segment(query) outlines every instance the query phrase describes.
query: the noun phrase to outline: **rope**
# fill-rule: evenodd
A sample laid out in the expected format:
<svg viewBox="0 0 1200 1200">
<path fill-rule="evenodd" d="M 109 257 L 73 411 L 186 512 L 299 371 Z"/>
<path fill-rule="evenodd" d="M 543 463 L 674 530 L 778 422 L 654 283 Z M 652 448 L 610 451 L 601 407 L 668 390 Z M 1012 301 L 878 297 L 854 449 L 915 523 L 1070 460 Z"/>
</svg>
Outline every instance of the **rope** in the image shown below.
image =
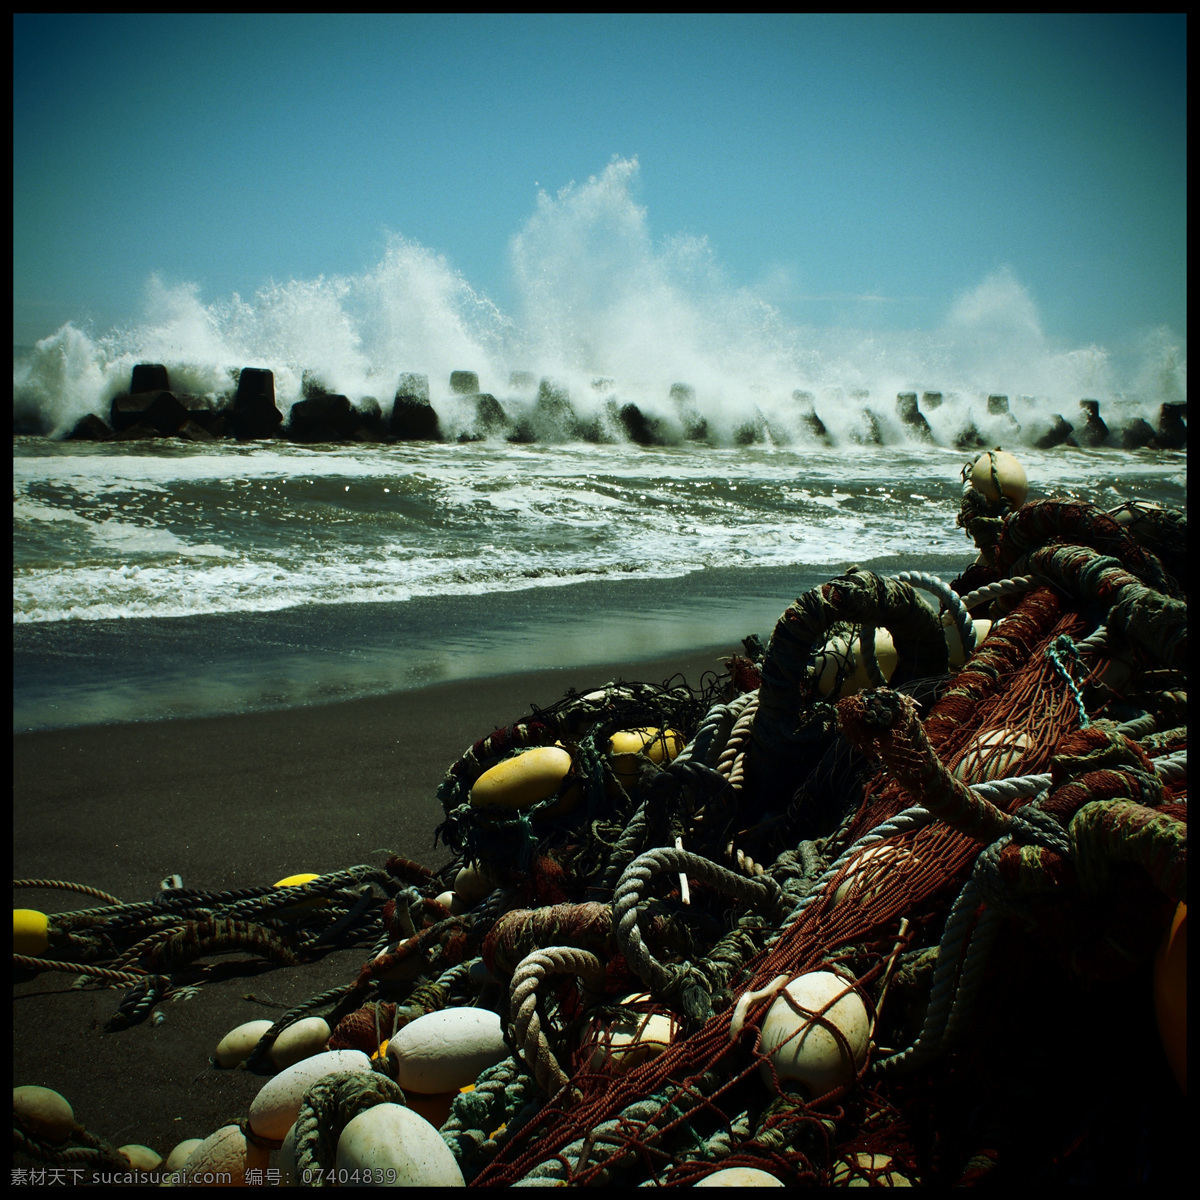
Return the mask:
<svg viewBox="0 0 1200 1200">
<path fill-rule="evenodd" d="M 960 599 L 964 609 L 972 610 L 985 604 L 989 604 L 1002 596 L 1020 595 L 1044 584 L 1045 580 L 1036 575 L 1025 575 L 1012 577 L 990 583 L 975 589 Z"/>
<path fill-rule="evenodd" d="M 936 596 L 941 602 L 942 610 L 950 613 L 960 636 L 965 657 L 969 657 L 976 645 L 976 633 L 968 605 L 949 585 L 936 576 L 925 572 L 911 571 L 899 573 L 896 577 L 899 581 L 927 591 Z"/>
<path fill-rule="evenodd" d="M 1090 723 L 1082 693 L 1069 667 L 1062 659 L 1069 656 L 1080 669 L 1080 674 L 1085 674 L 1080 659 L 1080 647 L 1067 635 L 1060 635 L 1045 651 L 1046 657 L 1051 661 L 1059 675 L 1064 681 L 1078 708 L 1080 727 L 1087 728 Z"/>
<path fill-rule="evenodd" d="M 715 760 L 727 744 L 732 729 L 747 707 L 752 704 L 757 708 L 757 689 L 740 696 L 729 702 L 714 705 L 705 716 L 692 740 L 673 760 L 676 765 L 691 761 L 698 761 L 710 766 L 717 766 Z"/>
<path fill-rule="evenodd" d="M 544 1033 L 537 1009 L 537 992 L 545 977 L 551 973 L 580 975 L 587 986 L 602 991 L 605 972 L 600 960 L 594 955 L 576 948 L 560 946 L 534 951 L 523 959 L 513 974 L 510 990 L 510 1009 L 513 1013 L 511 1039 L 542 1090 L 553 1095 L 568 1085 L 569 1079 L 560 1066 Z"/>
<path fill-rule="evenodd" d="M 655 874 L 667 872 L 684 873 L 716 888 L 726 895 L 781 914 L 784 901 L 782 892 L 772 879 L 765 876 L 745 877 L 685 850 L 663 847 L 643 854 L 626 868 L 614 895 L 613 920 L 619 944 L 631 968 L 656 996 L 664 998 L 682 983 L 688 974 L 687 967 L 667 967 L 657 961 L 649 952 L 639 930 L 638 909 L 650 878 Z"/>
<path fill-rule="evenodd" d="M 14 880 L 12 887 L 17 888 L 33 888 L 47 890 L 63 890 L 77 892 L 96 897 L 105 901 L 110 905 L 119 906 L 124 903 L 117 898 L 99 889 L 85 885 L 64 881 L 36 879 L 30 880 Z"/>
<path fill-rule="evenodd" d="M 936 969 L 925 1018 L 919 1035 L 907 1049 L 874 1059 L 873 1069 L 879 1075 L 913 1070 L 928 1063 L 939 1054 L 947 1035 L 960 989 L 960 976 L 966 978 L 970 967 L 971 990 L 961 994 L 964 1007 L 978 993 L 975 980 L 995 936 L 996 928 L 994 916 L 977 926 L 980 902 L 979 889 L 974 880 L 970 878 L 960 891 L 950 911 L 938 948 Z M 973 931 L 981 933 L 972 958 Z M 955 1030 L 961 1027 L 962 1017 L 954 1019 Z"/>
<path fill-rule="evenodd" d="M 1032 551 L 1027 557 L 1030 566 L 1070 593 L 1100 604 L 1107 609 L 1106 624 L 1112 633 L 1125 636 L 1150 658 L 1168 665 L 1183 667 L 1186 662 L 1186 601 L 1168 596 L 1145 585 L 1116 559 L 1104 556 L 1086 546 L 1045 546 Z"/>
<path fill-rule="evenodd" d="M 406 1106 L 408 1101 L 399 1085 L 380 1072 L 337 1072 L 319 1079 L 305 1091 L 296 1117 L 294 1146 L 297 1178 L 309 1181 L 309 1186 L 323 1186 L 328 1173 L 335 1165 L 337 1142 L 346 1126 L 357 1116 L 382 1103 Z"/>
<path fill-rule="evenodd" d="M 1095 801 L 1080 808 L 1072 818 L 1069 831 L 1072 851 L 1081 887 L 1086 893 L 1095 896 L 1103 895 L 1108 889 L 1112 865 L 1117 862 L 1135 863 L 1145 869 L 1154 885 L 1171 899 L 1187 904 L 1187 825 L 1168 815 L 1128 800 Z"/>
<path fill-rule="evenodd" d="M 441 1133 L 469 1183 L 478 1170 L 495 1156 L 518 1126 L 518 1115 L 540 1096 L 533 1077 L 523 1071 L 517 1057 L 510 1057 L 482 1071 L 471 1091 L 460 1092 L 452 1104 L 450 1114 L 442 1127 Z"/>
<path fill-rule="evenodd" d="M 63 962 L 22 955 L 13 954 L 13 965 L 24 969 L 38 971 L 57 971 L 84 975 L 117 986 L 142 983 L 146 976 L 145 971 L 116 971 L 87 964 Z"/>
<path fill-rule="evenodd" d="M 838 705 L 839 722 L 848 740 L 859 749 L 879 759 L 910 797 L 921 802 L 939 819 L 980 841 L 991 841 L 1006 831 L 1011 819 L 989 801 L 952 776 L 933 751 L 917 713 L 916 704 L 911 698 L 885 689 L 844 698 Z"/>
</svg>

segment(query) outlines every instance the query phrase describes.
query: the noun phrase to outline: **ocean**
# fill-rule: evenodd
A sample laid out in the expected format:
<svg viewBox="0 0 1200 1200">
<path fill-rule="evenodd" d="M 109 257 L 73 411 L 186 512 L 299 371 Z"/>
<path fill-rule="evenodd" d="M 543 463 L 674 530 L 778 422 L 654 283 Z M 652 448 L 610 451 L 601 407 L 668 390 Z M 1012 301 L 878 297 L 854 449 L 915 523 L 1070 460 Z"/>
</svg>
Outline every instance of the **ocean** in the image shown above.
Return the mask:
<svg viewBox="0 0 1200 1200">
<path fill-rule="evenodd" d="M 939 329 L 906 333 L 791 327 L 774 307 L 725 279 L 700 241 L 651 242 L 626 192 L 594 183 L 545 204 L 512 246 L 515 299 L 503 310 L 428 248 L 393 236 L 379 265 L 357 276 L 265 283 L 255 296 L 202 300 L 197 286 L 150 281 L 144 319 L 106 332 L 70 322 L 30 347 L 14 347 L 13 536 L 14 730 L 285 708 L 540 667 L 634 662 L 710 645 L 735 652 L 750 633 L 765 637 L 794 597 L 855 562 L 888 570 L 923 567 L 952 579 L 975 557 L 956 521 L 964 466 L 985 446 L 1002 445 L 1022 458 L 1034 496 L 1072 495 L 1107 508 L 1137 498 L 1180 507 L 1187 501 L 1185 450 L 1036 447 L 1057 414 L 1079 426 L 1081 399 L 1095 398 L 1114 435 L 1131 421 L 1156 425 L 1163 403 L 1186 405 L 1186 343 L 1159 329 L 1118 355 L 1098 346 L 1067 347 L 1044 335 L 1029 295 L 1003 270 L 957 300 Z M 64 440 L 82 416 L 105 417 L 139 361 L 165 364 L 174 391 L 218 402 L 243 366 L 270 368 L 283 417 L 314 386 L 388 413 L 402 372 L 423 373 L 446 441 L 330 444 Z M 468 441 L 473 402 L 450 386 L 454 371 L 469 371 L 515 420 L 536 410 L 535 390 L 561 397 L 570 420 L 530 425 L 532 439 Z M 630 404 L 660 433 L 641 445 L 616 415 Z M 930 438 L 902 419 L 900 395 L 917 397 Z"/>
<path fill-rule="evenodd" d="M 282 708 L 394 691 L 432 682 L 532 669 L 642 660 L 711 644 L 737 653 L 745 635 L 764 637 L 794 597 L 855 562 L 886 572 L 924 566 L 952 579 L 975 555 L 955 521 L 968 454 L 942 446 L 807 448 L 484 443 L 303 446 L 283 442 L 192 444 L 170 441 L 97 444 L 26 437 L 14 438 L 14 730 Z M 1130 498 L 1184 505 L 1187 467 L 1183 452 L 1020 449 L 1034 495 L 1071 495 L 1108 508 Z"/>
</svg>

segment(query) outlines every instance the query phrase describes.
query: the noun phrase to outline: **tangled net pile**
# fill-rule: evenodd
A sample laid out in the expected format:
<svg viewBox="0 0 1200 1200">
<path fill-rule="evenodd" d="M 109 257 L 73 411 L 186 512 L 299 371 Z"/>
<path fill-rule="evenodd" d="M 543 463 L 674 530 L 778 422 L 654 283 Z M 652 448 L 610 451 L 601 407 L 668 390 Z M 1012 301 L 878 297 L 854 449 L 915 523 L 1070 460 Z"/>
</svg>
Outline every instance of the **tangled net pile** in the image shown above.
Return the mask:
<svg viewBox="0 0 1200 1200">
<path fill-rule="evenodd" d="M 1132 503 L 1110 513 L 1070 500 L 991 504 L 967 488 L 960 521 L 984 552 L 952 587 L 922 574 L 889 579 L 854 569 L 802 596 L 783 613 L 765 650 L 753 637 L 706 686 L 618 682 L 562 700 L 480 740 L 451 766 L 439 793 L 446 817 L 437 833 L 455 858 L 439 873 L 398 858 L 287 888 L 209 895 L 177 889 L 146 905 L 92 909 L 54 919 L 50 957 L 18 960 L 27 968 L 72 970 L 129 991 L 113 1022 L 132 1023 L 185 981 L 184 967 L 215 947 L 241 945 L 285 965 L 346 944 L 372 947 L 359 977 L 283 1016 L 256 1047 L 251 1069 L 292 1021 L 320 1012 L 334 1031 L 328 1046 L 375 1050 L 407 1022 L 444 1007 L 482 1006 L 500 1013 L 510 1052 L 457 1097 L 440 1132 L 470 1184 L 692 1185 L 723 1167 L 758 1168 L 784 1183 L 968 1184 L 1009 1163 L 1035 1171 L 1080 1149 L 1039 1135 L 1037 1114 L 1078 1098 L 1064 1082 L 1086 1054 L 1088 995 L 1147 970 L 1176 904 L 1186 904 L 1186 522 L 1182 513 Z M 764 1019 L 791 979 L 820 970 L 840 981 L 827 1004 L 791 1006 L 832 1040 L 843 1071 L 820 1085 L 783 1075 L 763 1038 Z M 566 748 L 572 767 L 553 795 L 511 812 L 472 806 L 470 789 L 492 765 L 537 746 Z M 636 728 L 681 732 L 684 749 L 619 766 L 608 746 L 613 733 Z M 624 1057 L 609 1043 L 632 1016 L 666 1014 L 671 1038 Z M 832 1010 L 853 992 L 869 1018 L 867 1041 L 856 1049 Z M 485 881 L 483 898 L 448 908 L 444 896 L 466 865 Z M 888 681 L 871 651 L 877 628 L 890 631 L 898 661 Z M 848 687 L 857 642 L 871 687 Z M 966 664 L 950 668 L 946 626 L 956 629 Z M 978 646 L 973 618 L 995 622 Z M 311 1153 L 328 1155 L 329 1129 Z"/>
</svg>

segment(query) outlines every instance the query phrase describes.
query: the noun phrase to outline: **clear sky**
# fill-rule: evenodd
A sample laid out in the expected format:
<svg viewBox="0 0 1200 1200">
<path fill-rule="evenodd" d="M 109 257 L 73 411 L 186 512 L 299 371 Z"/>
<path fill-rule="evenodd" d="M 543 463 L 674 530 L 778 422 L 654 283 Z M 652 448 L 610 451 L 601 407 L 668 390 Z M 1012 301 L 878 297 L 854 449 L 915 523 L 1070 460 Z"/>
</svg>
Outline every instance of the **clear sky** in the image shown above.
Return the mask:
<svg viewBox="0 0 1200 1200">
<path fill-rule="evenodd" d="M 963 296 L 999 271 L 1020 284 L 1045 331 L 1068 344 L 1100 343 L 1119 351 L 1156 326 L 1186 334 L 1186 18 L 1178 15 L 978 16 L 454 16 L 20 15 L 14 16 L 14 343 L 30 343 L 69 321 L 101 330 L 142 312 L 149 278 L 195 285 L 202 300 L 252 295 L 267 282 L 366 272 L 381 260 L 390 233 L 429 248 L 502 308 L 513 302 L 512 244 L 548 198 L 621 162 L 652 239 L 701 238 L 729 281 L 758 295 L 795 325 L 891 330 L 934 328 Z"/>
</svg>

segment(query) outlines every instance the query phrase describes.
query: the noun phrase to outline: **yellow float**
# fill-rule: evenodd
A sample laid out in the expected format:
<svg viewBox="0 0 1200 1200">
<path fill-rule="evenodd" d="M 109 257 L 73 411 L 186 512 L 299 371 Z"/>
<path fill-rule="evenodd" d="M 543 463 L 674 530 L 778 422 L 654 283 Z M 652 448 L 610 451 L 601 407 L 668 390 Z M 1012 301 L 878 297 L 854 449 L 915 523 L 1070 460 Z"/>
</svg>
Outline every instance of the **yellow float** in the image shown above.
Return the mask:
<svg viewBox="0 0 1200 1200">
<path fill-rule="evenodd" d="M 1187 1088 L 1187 907 L 1182 903 L 1177 906 L 1170 929 L 1166 935 L 1156 957 L 1154 968 L 1154 988 L 1155 1010 L 1161 1040 L 1173 1073 L 1186 1098 Z"/>
<path fill-rule="evenodd" d="M 47 915 L 36 910 L 13 909 L 14 934 L 13 953 L 33 957 L 40 957 L 49 946 L 49 920 Z"/>
<path fill-rule="evenodd" d="M 503 760 L 487 770 L 477 779 L 470 792 L 470 803 L 475 809 L 515 812 L 524 810 L 557 794 L 572 771 L 573 761 L 569 752 L 560 745 L 530 748 Z M 554 806 L 540 815 L 560 816 L 574 808 L 579 798 L 579 786 L 572 785 Z"/>
<path fill-rule="evenodd" d="M 302 900 L 293 905 L 275 911 L 280 916 L 285 916 L 291 913 L 297 913 L 303 910 L 329 906 L 330 902 L 326 897 L 317 896 Z M 277 888 L 294 887 L 300 887 L 321 877 L 316 873 L 296 873 L 276 882 L 273 887 Z"/>
<path fill-rule="evenodd" d="M 625 790 L 635 786 L 637 781 L 639 756 L 644 756 L 657 765 L 669 763 L 680 753 L 686 744 L 683 735 L 670 728 L 642 727 L 615 732 L 610 738 L 608 747 L 615 777 Z"/>
<path fill-rule="evenodd" d="M 1020 462 L 1012 455 L 1001 450 L 992 450 L 980 455 L 971 466 L 968 482 L 990 502 L 996 503 L 1002 494 L 1014 508 L 1022 507 L 1028 495 L 1029 487 L 1026 473 Z"/>
</svg>

